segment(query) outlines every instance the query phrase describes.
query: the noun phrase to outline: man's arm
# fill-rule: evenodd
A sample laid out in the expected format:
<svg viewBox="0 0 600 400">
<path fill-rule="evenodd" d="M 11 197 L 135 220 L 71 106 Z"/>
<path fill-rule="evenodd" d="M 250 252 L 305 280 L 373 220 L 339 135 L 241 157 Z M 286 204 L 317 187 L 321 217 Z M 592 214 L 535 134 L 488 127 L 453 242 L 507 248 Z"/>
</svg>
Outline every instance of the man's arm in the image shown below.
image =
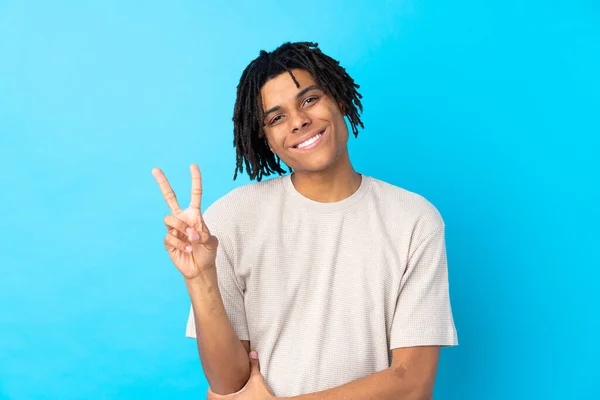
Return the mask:
<svg viewBox="0 0 600 400">
<path fill-rule="evenodd" d="M 384 370 L 331 389 L 314 393 L 292 397 L 278 397 L 278 399 L 311 400 L 362 400 L 366 399 L 373 400 L 425 400 L 432 399 L 434 384 L 438 365 L 440 346 L 421 346 L 393 349 L 392 353 L 393 358 L 391 366 Z"/>
<path fill-rule="evenodd" d="M 247 383 L 250 372 L 248 360 L 249 342 L 240 341 L 233 329 L 226 313 L 218 284 L 216 268 L 212 268 L 193 280 L 187 280 L 186 285 L 191 299 L 194 317 L 198 349 L 203 369 L 210 386 L 217 394 L 230 394 L 238 391 Z"/>
</svg>

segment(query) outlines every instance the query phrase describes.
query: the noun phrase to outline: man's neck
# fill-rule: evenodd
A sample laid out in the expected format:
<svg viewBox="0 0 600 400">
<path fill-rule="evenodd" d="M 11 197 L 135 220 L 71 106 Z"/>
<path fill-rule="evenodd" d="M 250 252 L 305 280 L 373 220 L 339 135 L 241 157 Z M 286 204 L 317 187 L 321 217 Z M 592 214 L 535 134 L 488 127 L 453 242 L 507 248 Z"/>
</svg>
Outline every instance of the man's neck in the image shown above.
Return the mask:
<svg viewBox="0 0 600 400">
<path fill-rule="evenodd" d="M 293 172 L 291 178 L 293 184 L 297 191 L 305 197 L 315 201 L 324 203 L 340 201 L 351 196 L 360 187 L 362 179 L 361 175 L 355 171 L 350 164 L 348 168 L 336 171 L 326 171 L 313 173 Z"/>
</svg>

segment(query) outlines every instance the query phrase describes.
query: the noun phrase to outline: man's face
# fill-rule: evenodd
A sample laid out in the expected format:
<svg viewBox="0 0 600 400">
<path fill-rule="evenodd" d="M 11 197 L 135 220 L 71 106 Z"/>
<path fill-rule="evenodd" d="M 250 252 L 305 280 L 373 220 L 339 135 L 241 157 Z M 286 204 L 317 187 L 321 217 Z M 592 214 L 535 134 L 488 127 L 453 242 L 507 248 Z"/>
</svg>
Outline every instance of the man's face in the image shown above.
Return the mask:
<svg viewBox="0 0 600 400">
<path fill-rule="evenodd" d="M 301 172 L 317 172 L 324 171 L 347 158 L 347 150 L 348 130 L 340 108 L 333 98 L 318 87 L 309 72 L 299 69 L 294 69 L 292 72 L 300 85 L 298 89 L 289 74 L 285 72 L 266 82 L 261 91 L 262 105 L 265 112 L 264 127 L 269 145 L 284 163 L 296 171 Z"/>
</svg>

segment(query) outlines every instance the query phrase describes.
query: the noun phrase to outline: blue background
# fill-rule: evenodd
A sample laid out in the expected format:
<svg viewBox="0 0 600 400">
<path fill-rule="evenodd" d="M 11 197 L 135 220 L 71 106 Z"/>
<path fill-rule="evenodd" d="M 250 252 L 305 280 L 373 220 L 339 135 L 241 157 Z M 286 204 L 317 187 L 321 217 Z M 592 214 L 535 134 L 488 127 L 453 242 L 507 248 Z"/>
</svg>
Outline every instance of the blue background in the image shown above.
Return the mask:
<svg viewBox="0 0 600 400">
<path fill-rule="evenodd" d="M 231 120 L 237 82 L 245 66 L 263 49 L 272 50 L 285 41 L 311 40 L 340 62 L 359 83 L 364 97 L 364 131 L 349 143 L 355 169 L 423 195 L 437 207 L 446 222 L 451 296 L 461 346 L 442 350 L 435 399 L 600 399 L 600 389 L 591 382 L 599 373 L 599 219 L 600 49 L 600 4 L 594 0 L 530 1 L 352 1 L 260 2 L 229 2 L 219 5 L 189 1 L 155 2 L 84 1 L 26 2 L 0 0 L 0 399 L 203 399 L 206 386 L 194 341 L 183 337 L 189 302 L 183 282 L 162 245 L 167 207 L 151 174 L 151 167 L 162 167 L 184 206 L 189 202 L 189 163 L 198 162 L 204 177 L 203 208 L 230 190 L 249 182 L 246 177 L 232 181 L 235 161 Z"/>
</svg>

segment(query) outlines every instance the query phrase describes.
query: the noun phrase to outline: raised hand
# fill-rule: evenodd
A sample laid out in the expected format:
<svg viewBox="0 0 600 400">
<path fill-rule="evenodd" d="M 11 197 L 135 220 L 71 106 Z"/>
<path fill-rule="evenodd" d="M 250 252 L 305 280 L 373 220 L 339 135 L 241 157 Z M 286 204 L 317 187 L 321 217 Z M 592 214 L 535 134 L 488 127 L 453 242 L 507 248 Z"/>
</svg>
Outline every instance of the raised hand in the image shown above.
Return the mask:
<svg viewBox="0 0 600 400">
<path fill-rule="evenodd" d="M 186 279 L 192 279 L 198 276 L 208 269 L 214 268 L 218 243 L 217 238 L 211 234 L 203 219 L 200 211 L 202 192 L 201 172 L 196 164 L 191 164 L 190 169 L 192 180 L 191 201 L 189 207 L 183 211 L 179 206 L 175 194 L 163 172 L 155 167 L 152 172 L 172 213 L 163 219 L 168 231 L 164 239 L 164 245 L 168 252 L 173 263 Z"/>
</svg>

